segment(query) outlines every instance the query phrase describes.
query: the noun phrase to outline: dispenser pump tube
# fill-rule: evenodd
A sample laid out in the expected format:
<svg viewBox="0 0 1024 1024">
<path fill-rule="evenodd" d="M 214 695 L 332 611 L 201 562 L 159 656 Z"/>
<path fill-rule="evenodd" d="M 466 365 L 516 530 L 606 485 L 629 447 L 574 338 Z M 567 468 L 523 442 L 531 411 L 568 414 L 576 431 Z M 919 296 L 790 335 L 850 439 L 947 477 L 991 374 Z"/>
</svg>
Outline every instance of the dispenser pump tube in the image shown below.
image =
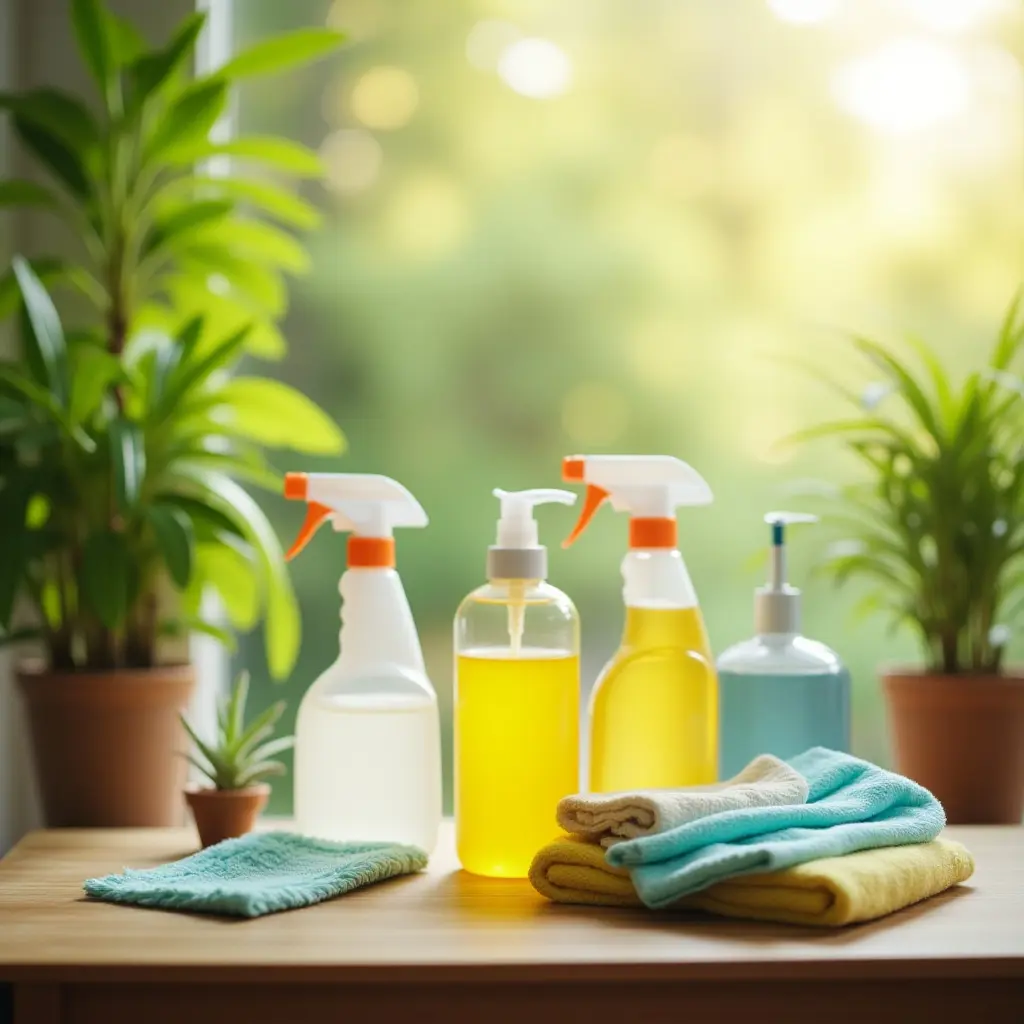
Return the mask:
<svg viewBox="0 0 1024 1024">
<path fill-rule="evenodd" d="M 755 626 L 758 634 L 793 634 L 799 632 L 800 614 L 800 590 L 788 584 L 785 538 L 785 530 L 788 525 L 818 522 L 818 517 L 810 514 L 780 511 L 766 513 L 764 520 L 771 528 L 771 541 L 769 579 L 766 586 L 758 588 L 755 592 Z"/>
</svg>

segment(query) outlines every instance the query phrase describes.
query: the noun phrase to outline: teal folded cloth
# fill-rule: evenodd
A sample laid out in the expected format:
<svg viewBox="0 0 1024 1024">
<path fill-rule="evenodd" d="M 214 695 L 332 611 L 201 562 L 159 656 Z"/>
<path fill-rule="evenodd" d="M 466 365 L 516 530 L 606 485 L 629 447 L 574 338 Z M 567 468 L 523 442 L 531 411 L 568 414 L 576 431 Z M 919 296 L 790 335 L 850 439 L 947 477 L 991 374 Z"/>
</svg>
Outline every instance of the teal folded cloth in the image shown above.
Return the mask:
<svg viewBox="0 0 1024 1024">
<path fill-rule="evenodd" d="M 254 833 L 211 846 L 194 855 L 152 869 L 130 870 L 84 882 L 87 895 L 107 901 L 147 907 L 254 918 L 270 913 L 311 905 L 389 878 L 418 871 L 426 866 L 427 855 L 416 847 L 385 843 L 336 843 L 283 832 Z"/>
<path fill-rule="evenodd" d="M 730 877 L 758 872 L 776 871 L 806 862 L 872 848 L 926 842 L 936 838 L 946 822 L 942 806 L 930 792 L 913 781 L 852 756 L 823 748 L 813 748 L 787 762 L 808 780 L 807 803 L 748 808 L 714 814 L 665 831 L 616 844 L 607 850 L 606 861 L 613 866 L 628 868 L 637 893 L 647 906 L 659 908 Z"/>
</svg>

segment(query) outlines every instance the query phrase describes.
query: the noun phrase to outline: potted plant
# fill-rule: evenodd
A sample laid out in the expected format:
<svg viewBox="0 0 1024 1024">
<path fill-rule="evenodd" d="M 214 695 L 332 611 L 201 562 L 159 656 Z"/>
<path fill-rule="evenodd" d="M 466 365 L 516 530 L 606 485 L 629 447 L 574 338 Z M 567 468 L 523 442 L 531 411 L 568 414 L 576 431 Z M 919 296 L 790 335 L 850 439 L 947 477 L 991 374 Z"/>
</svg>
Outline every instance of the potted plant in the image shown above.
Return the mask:
<svg viewBox="0 0 1024 1024">
<path fill-rule="evenodd" d="M 853 416 L 803 432 L 802 437 L 826 435 L 838 439 L 865 471 L 863 478 L 841 489 L 841 506 L 831 518 L 845 530 L 845 540 L 833 546 L 824 566 L 840 583 L 855 576 L 870 582 L 866 607 L 888 613 L 896 623 L 909 623 L 922 641 L 925 663 L 922 669 L 887 668 L 882 675 L 898 769 L 935 792 L 953 823 L 1020 823 L 1024 806 L 1024 675 L 1003 664 L 1007 643 L 1024 604 L 1024 380 L 1013 371 L 1024 343 L 1024 321 L 1019 296 L 1008 311 L 987 363 L 956 384 L 927 345 L 914 341 L 920 369 L 874 341 L 857 337 L 855 347 L 884 378 L 860 397 L 842 392 L 860 408 Z"/>
<path fill-rule="evenodd" d="M 0 97 L 18 139 L 50 181 L 0 181 L 0 206 L 51 210 L 80 249 L 78 260 L 18 259 L 0 282 L 0 314 L 17 314 L 22 355 L 0 364 L 0 642 L 35 640 L 43 657 L 19 668 L 47 821 L 51 825 L 159 825 L 180 821 L 184 736 L 178 719 L 194 683 L 186 655 L 168 649 L 167 638 L 200 629 L 224 638 L 224 630 L 200 617 L 200 598 L 208 585 L 219 593 L 231 626 L 250 630 L 265 611 L 268 661 L 276 678 L 288 673 L 296 655 L 300 624 L 276 534 L 241 482 L 280 489 L 264 455 L 268 445 L 319 453 L 339 452 L 343 438 L 331 420 L 303 395 L 275 380 L 235 372 L 243 357 L 280 358 L 285 345 L 274 323 L 286 305 L 282 274 L 304 271 L 308 256 L 291 231 L 316 225 L 317 211 L 272 175 L 316 176 L 321 168 L 315 154 L 285 139 L 262 137 L 216 141 L 212 133 L 237 80 L 303 63 L 336 47 L 340 36 L 325 30 L 302 31 L 258 44 L 207 77 L 190 78 L 187 70 L 204 15 L 189 16 L 166 45 L 152 49 L 129 24 L 93 0 L 71 0 L 70 12 L 81 55 L 97 86 L 99 101 L 90 108 L 77 96 L 46 88 Z M 62 320 L 46 286 L 61 290 L 75 316 Z"/>
<path fill-rule="evenodd" d="M 205 743 L 183 715 L 181 720 L 195 747 L 195 753 L 188 754 L 188 760 L 212 783 L 212 787 L 187 788 L 184 795 L 192 811 L 203 848 L 250 832 L 269 799 L 270 786 L 261 779 L 286 773 L 285 765 L 273 758 L 294 746 L 294 736 L 271 738 L 285 707 L 284 701 L 277 702 L 246 725 L 245 716 L 249 682 L 248 674 L 243 672 L 237 678 L 229 698 L 222 702 L 218 712 L 216 741 L 212 744 Z"/>
</svg>

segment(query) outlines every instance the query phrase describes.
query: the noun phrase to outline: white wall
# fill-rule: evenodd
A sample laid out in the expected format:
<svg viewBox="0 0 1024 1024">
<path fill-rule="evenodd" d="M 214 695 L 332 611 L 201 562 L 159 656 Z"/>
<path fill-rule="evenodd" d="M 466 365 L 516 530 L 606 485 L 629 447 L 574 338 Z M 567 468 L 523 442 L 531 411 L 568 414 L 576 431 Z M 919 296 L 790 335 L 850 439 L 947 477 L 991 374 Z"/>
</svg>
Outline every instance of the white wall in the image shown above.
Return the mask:
<svg viewBox="0 0 1024 1024">
<path fill-rule="evenodd" d="M 0 0 L 0 90 L 48 85 L 84 91 L 90 86 L 77 56 L 67 12 L 67 0 Z M 0 856 L 28 830 L 39 824 L 38 808 L 28 754 L 24 717 L 13 685 L 10 655 L 0 651 Z M 152 42 L 164 40 L 180 19 L 197 6 L 194 0 L 107 0 L 112 9 L 133 21 Z M 54 225 L 43 217 L 14 217 L 0 212 L 0 266 L 5 269 L 13 252 L 54 251 L 61 235 Z M 211 721 L 212 697 L 222 680 L 224 658 L 204 639 L 194 652 L 201 685 L 194 716 L 204 725 Z M 5 125 L 0 127 L 0 176 L 28 176 L 29 166 L 13 147 Z M 7 325 L 0 323 L 0 356 L 11 354 L 13 341 Z M 215 8 L 228 0 L 213 0 Z"/>
</svg>

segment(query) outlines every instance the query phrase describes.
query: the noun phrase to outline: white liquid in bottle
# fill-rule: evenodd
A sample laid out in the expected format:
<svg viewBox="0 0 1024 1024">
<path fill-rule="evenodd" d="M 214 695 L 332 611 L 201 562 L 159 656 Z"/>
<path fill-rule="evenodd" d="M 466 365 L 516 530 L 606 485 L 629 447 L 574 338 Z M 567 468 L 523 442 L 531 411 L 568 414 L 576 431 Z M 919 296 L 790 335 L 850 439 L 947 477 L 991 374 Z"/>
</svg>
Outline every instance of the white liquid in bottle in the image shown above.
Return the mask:
<svg viewBox="0 0 1024 1024">
<path fill-rule="evenodd" d="M 296 729 L 295 790 L 297 824 L 304 834 L 337 841 L 383 841 L 417 845 L 429 854 L 436 844 L 438 823 L 441 815 L 439 718 L 436 698 L 425 693 L 310 693 L 301 705 Z"/>
</svg>

